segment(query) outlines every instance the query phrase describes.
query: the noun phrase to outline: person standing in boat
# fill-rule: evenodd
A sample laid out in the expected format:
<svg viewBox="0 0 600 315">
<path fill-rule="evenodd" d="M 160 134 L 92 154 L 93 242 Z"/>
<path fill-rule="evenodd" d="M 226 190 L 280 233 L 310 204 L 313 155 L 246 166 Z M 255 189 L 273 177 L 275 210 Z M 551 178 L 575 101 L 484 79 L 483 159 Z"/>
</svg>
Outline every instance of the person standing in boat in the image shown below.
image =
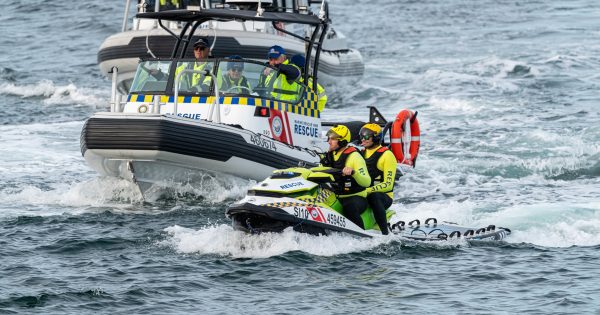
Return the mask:
<svg viewBox="0 0 600 315">
<path fill-rule="evenodd" d="M 210 52 L 210 45 L 207 39 L 203 38 L 199 38 L 193 45 L 194 51 L 193 49 L 195 60 L 193 63 L 185 63 L 177 67 L 175 75 L 177 76 L 180 72 L 187 69 L 196 71 L 200 71 L 199 72 L 191 74 L 191 78 L 188 76 L 184 76 L 182 80 L 188 80 L 188 87 L 195 87 L 199 89 L 203 89 L 204 78 L 204 74 L 198 73 L 206 69 L 211 70 L 207 67 L 208 63 L 206 60 L 209 56 Z"/>
<path fill-rule="evenodd" d="M 296 54 L 290 58 L 291 63 L 297 66 L 301 71 L 300 83 L 304 83 L 304 70 L 306 61 L 304 56 L 300 54 Z M 317 95 L 318 99 L 318 110 L 323 111 L 327 102 L 327 96 L 323 87 L 317 82 L 317 87 L 316 91 Z M 313 87 L 313 77 L 309 76 L 308 80 L 307 87 L 313 91 L 315 91 Z"/>
<path fill-rule="evenodd" d="M 351 132 L 345 125 L 338 125 L 333 127 L 327 132 L 327 136 L 329 147 L 328 152 L 321 161 L 321 165 L 336 168 L 342 170 L 342 175 L 338 181 L 336 193 L 342 205 L 344 215 L 351 221 L 360 227 L 364 229 L 364 225 L 360 214 L 365 211 L 368 205 L 366 198 L 366 188 L 368 188 L 371 182 L 365 161 L 362 156 L 356 148 L 348 145 L 351 140 Z"/>
<path fill-rule="evenodd" d="M 289 64 L 286 56 L 285 51 L 281 46 L 276 45 L 269 48 L 267 55 L 267 64 L 273 67 L 277 68 L 281 64 Z M 258 87 L 267 87 L 271 85 L 272 81 L 276 76 L 276 72 L 271 68 L 265 67 L 259 78 Z"/>
<path fill-rule="evenodd" d="M 301 70 L 296 65 L 290 64 L 285 54 L 285 50 L 281 46 L 275 45 L 270 48 L 267 54 L 268 61 L 268 65 L 275 67 L 279 71 L 273 71 L 273 69 L 269 67 L 265 67 L 259 78 L 259 82 L 256 88 L 272 92 L 270 97 L 280 100 L 295 103 L 300 99 L 302 92 L 302 86 L 295 81 L 301 76 Z"/>
<path fill-rule="evenodd" d="M 364 150 L 361 152 L 366 162 L 367 169 L 371 179 L 371 184 L 367 191 L 367 200 L 373 211 L 375 219 L 383 235 L 389 234 L 386 215 L 386 211 L 391 205 L 393 201 L 393 190 L 395 182 L 396 168 L 396 159 L 392 151 L 386 147 L 381 145 L 382 129 L 378 124 L 369 123 L 364 125 L 359 132 L 359 136 Z"/>
</svg>

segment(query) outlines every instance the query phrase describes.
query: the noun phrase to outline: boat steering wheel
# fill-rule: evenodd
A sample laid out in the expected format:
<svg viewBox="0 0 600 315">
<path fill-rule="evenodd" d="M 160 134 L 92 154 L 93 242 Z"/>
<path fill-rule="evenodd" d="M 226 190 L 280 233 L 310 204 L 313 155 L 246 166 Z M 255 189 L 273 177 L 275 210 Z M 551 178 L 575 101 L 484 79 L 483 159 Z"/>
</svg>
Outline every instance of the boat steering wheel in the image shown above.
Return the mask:
<svg viewBox="0 0 600 315">
<path fill-rule="evenodd" d="M 231 93 L 235 92 L 234 89 L 239 89 L 248 91 L 248 94 L 251 94 L 252 92 L 253 91 L 249 88 L 244 86 L 233 86 L 231 87 L 224 92 L 227 93 Z"/>
</svg>

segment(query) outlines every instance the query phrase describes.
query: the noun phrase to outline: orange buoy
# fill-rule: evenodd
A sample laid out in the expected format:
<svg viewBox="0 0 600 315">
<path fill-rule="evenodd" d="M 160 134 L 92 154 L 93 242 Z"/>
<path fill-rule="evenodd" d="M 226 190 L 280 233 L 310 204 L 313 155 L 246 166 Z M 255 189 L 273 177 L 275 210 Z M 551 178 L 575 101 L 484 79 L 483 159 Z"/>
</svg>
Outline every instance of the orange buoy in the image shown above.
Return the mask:
<svg viewBox="0 0 600 315">
<path fill-rule="evenodd" d="M 390 147 L 396 158 L 398 163 L 404 164 L 415 167 L 420 145 L 420 129 L 416 114 L 406 108 L 398 113 L 391 127 L 391 140 Z"/>
</svg>

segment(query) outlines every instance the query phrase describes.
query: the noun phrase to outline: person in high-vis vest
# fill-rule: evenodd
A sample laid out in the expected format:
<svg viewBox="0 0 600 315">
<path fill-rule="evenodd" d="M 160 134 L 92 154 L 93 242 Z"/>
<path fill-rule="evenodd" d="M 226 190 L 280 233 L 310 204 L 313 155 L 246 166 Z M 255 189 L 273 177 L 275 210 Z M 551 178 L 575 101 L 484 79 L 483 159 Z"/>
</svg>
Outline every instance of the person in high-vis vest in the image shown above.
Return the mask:
<svg viewBox="0 0 600 315">
<path fill-rule="evenodd" d="M 210 46 L 209 41 L 203 38 L 199 38 L 194 44 L 194 52 L 195 62 L 191 63 L 186 63 L 179 66 L 176 69 L 175 75 L 177 76 L 180 72 L 186 69 L 197 71 L 202 71 L 206 69 L 211 70 L 207 67 L 208 63 L 206 60 L 209 56 L 210 52 Z M 205 87 L 203 87 L 204 79 L 204 74 L 197 72 L 190 75 L 182 74 L 182 81 L 187 80 L 188 85 L 190 88 L 194 87 L 198 89 L 203 89 L 204 92 L 206 92 Z"/>
<path fill-rule="evenodd" d="M 179 0 L 159 0 L 160 8 L 161 11 L 167 10 L 178 9 L 180 6 L 181 1 Z"/>
<path fill-rule="evenodd" d="M 270 47 L 267 53 L 267 64 L 273 67 L 277 68 L 281 64 L 287 64 L 288 62 L 285 51 L 281 46 L 276 45 L 271 47 Z M 277 73 L 273 69 L 266 67 L 265 68 L 259 77 L 258 87 L 268 87 L 272 85 L 272 80 L 276 79 Z"/>
<path fill-rule="evenodd" d="M 389 234 L 386 216 L 386 211 L 391 205 L 393 201 L 393 191 L 395 180 L 397 162 L 395 157 L 391 150 L 386 147 L 381 145 L 382 129 L 378 124 L 369 123 L 364 125 L 359 132 L 359 136 L 364 150 L 361 152 L 366 162 L 367 169 L 371 179 L 371 184 L 367 190 L 367 200 L 373 211 L 375 219 L 383 235 Z"/>
<path fill-rule="evenodd" d="M 327 133 L 329 148 L 328 152 L 321 161 L 321 165 L 336 168 L 342 170 L 342 176 L 337 184 L 337 188 L 335 192 L 339 199 L 343 207 L 343 213 L 348 219 L 360 227 L 364 229 L 364 225 L 360 214 L 365 211 L 368 205 L 366 198 L 366 193 L 365 189 L 371 184 L 371 179 L 368 172 L 365 161 L 362 156 L 356 148 L 348 145 L 351 140 L 351 132 L 345 125 L 338 125 L 331 128 Z"/>
<path fill-rule="evenodd" d="M 296 54 L 290 58 L 290 62 L 295 65 L 301 69 L 301 75 L 300 82 L 304 84 L 304 69 L 306 61 L 304 56 L 300 54 Z M 316 91 L 318 100 L 318 110 L 323 111 L 327 102 L 328 98 L 323 87 L 317 82 L 317 87 Z M 307 86 L 310 90 L 315 91 L 313 87 L 313 77 L 309 75 Z"/>
<path fill-rule="evenodd" d="M 228 62 L 227 67 L 227 73 L 220 78 L 223 82 L 219 82 L 220 90 L 226 92 L 231 92 L 247 94 L 253 93 L 250 85 L 247 79 L 243 74 L 244 66 L 244 62 L 241 62 L 242 58 L 240 55 L 229 56 L 229 59 L 236 60 L 240 60 L 240 62 Z"/>
<path fill-rule="evenodd" d="M 303 94 L 302 85 L 295 81 L 300 77 L 301 71 L 297 66 L 290 64 L 285 54 L 285 50 L 281 46 L 275 45 L 270 48 L 267 54 L 268 64 L 278 69 L 279 70 L 274 72 L 272 68 L 266 67 L 259 77 L 259 82 L 257 86 L 258 90 L 263 89 L 271 92 L 268 96 L 277 100 L 286 101 L 292 103 L 299 101 Z"/>
<path fill-rule="evenodd" d="M 219 76 L 217 78 L 220 93 L 221 92 L 226 93 L 230 93 L 251 94 L 252 92 L 251 86 L 246 78 L 243 74 L 244 66 L 243 58 L 238 55 L 234 55 L 227 58 L 233 61 L 222 61 L 227 63 L 227 71 Z M 212 77 L 206 76 L 203 83 L 205 86 L 202 90 L 208 90 L 212 81 Z M 238 62 L 232 60 L 240 60 Z"/>
</svg>

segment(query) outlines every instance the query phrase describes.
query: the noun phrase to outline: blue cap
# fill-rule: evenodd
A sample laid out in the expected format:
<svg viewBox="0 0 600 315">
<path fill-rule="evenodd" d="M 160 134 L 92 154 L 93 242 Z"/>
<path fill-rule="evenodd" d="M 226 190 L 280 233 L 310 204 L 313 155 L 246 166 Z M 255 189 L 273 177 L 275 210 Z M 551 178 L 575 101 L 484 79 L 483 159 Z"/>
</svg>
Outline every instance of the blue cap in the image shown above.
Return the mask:
<svg viewBox="0 0 600 315">
<path fill-rule="evenodd" d="M 228 62 L 227 66 L 227 70 L 236 69 L 244 70 L 244 63 L 242 62 Z M 237 60 L 243 60 L 243 58 L 241 56 L 237 55 L 231 55 L 233 56 L 229 56 L 228 59 Z"/>
<path fill-rule="evenodd" d="M 285 54 L 285 50 L 280 46 L 277 45 L 273 46 L 269 49 L 267 57 L 270 58 L 277 58 L 280 56 Z"/>
<path fill-rule="evenodd" d="M 306 61 L 304 56 L 300 54 L 295 54 L 297 55 L 292 56 L 290 60 L 291 63 L 297 66 L 301 69 L 304 69 L 305 63 Z"/>
</svg>

